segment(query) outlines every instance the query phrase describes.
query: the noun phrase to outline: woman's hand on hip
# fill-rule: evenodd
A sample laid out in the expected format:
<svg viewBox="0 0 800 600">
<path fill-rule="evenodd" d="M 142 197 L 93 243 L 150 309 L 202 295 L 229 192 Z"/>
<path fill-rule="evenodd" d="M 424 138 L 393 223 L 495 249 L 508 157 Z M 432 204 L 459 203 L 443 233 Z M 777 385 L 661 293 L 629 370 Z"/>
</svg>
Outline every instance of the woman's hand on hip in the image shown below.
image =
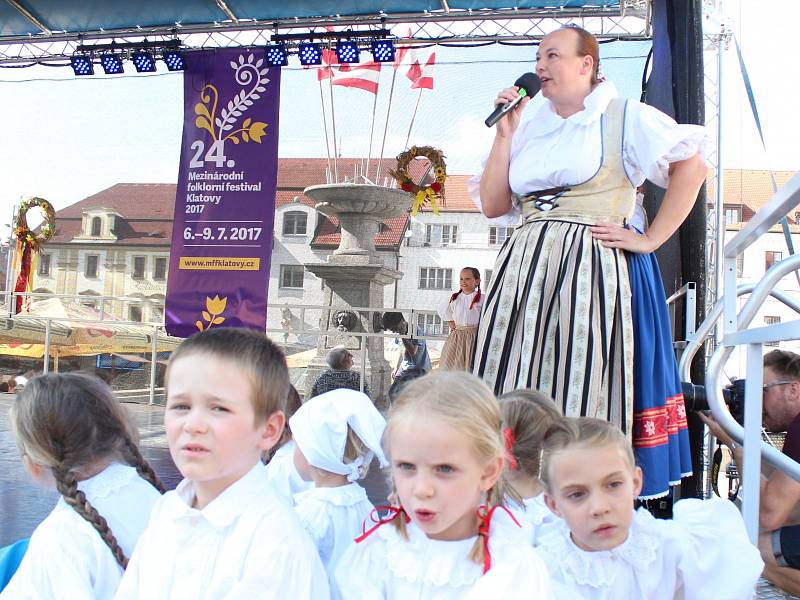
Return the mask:
<svg viewBox="0 0 800 600">
<path fill-rule="evenodd" d="M 640 234 L 632 230 L 615 224 L 607 223 L 600 223 L 590 227 L 591 232 L 594 239 L 600 241 L 605 247 L 622 249 L 630 252 L 644 254 L 652 252 L 657 248 L 656 244 L 646 234 Z"/>
</svg>

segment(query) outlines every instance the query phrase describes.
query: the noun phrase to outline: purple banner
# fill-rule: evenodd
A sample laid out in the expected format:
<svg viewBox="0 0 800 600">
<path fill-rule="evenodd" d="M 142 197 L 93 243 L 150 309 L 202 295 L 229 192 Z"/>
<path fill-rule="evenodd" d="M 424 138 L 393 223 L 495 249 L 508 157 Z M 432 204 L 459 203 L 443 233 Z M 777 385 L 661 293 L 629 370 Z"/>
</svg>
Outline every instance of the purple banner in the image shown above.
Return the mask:
<svg viewBox="0 0 800 600">
<path fill-rule="evenodd" d="M 218 326 L 247 327 L 263 331 L 266 326 L 267 292 L 270 268 L 277 173 L 280 68 L 266 66 L 263 50 L 225 49 L 187 53 L 184 77 L 184 125 L 176 198 L 165 312 L 166 328 L 169 334 L 182 337 Z"/>
</svg>

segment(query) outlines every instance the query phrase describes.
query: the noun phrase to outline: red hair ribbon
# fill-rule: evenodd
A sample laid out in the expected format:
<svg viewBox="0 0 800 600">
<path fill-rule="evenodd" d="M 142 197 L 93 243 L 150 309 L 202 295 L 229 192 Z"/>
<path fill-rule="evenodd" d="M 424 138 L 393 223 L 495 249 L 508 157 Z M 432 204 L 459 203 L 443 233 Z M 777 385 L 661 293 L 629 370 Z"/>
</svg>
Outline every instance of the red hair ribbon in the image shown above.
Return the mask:
<svg viewBox="0 0 800 600">
<path fill-rule="evenodd" d="M 378 505 L 370 512 L 369 519 L 374 525 L 367 530 L 366 527 L 367 524 L 366 519 L 362 525 L 362 534 L 354 540 L 357 543 L 362 542 L 381 526 L 392 522 L 398 517 L 402 515 L 406 524 L 410 522 L 410 518 L 402 507 L 391 506 L 387 505 Z M 383 510 L 388 512 L 387 516 L 381 518 L 378 511 Z"/>
<path fill-rule="evenodd" d="M 476 287 L 477 292 L 470 303 L 469 309 L 471 310 L 475 305 L 476 303 L 480 301 L 481 297 L 481 291 L 479 286 Z M 459 291 L 452 294 L 450 298 L 449 303 L 455 301 L 459 295 L 463 293 L 460 289 Z"/>
<path fill-rule="evenodd" d="M 503 436 L 506 455 L 506 459 L 509 469 L 514 470 L 519 468 L 518 462 L 513 453 L 513 447 L 517 441 L 513 431 L 510 427 L 503 428 Z"/>
<path fill-rule="evenodd" d="M 491 556 L 489 546 L 489 539 L 490 527 L 494 512 L 499 508 L 505 510 L 515 524 L 519 527 L 521 526 L 512 513 L 504 505 L 496 505 L 490 508 L 485 505 L 481 505 L 477 510 L 477 514 L 479 521 L 478 535 L 482 538 L 483 552 L 483 574 L 485 574 L 491 569 Z"/>
</svg>

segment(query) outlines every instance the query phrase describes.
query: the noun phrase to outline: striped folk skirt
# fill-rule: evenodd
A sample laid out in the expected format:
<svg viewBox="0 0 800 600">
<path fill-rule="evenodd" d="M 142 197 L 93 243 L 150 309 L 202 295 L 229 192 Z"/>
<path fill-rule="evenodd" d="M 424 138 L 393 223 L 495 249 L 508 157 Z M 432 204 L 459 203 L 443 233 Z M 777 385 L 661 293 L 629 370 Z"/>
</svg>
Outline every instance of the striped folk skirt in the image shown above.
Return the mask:
<svg viewBox="0 0 800 600">
<path fill-rule="evenodd" d="M 455 330 L 451 331 L 442 349 L 439 368 L 442 370 L 451 370 L 472 371 L 473 356 L 478 328 L 477 326 L 457 325 Z"/>
<path fill-rule="evenodd" d="M 592 239 L 589 219 L 583 222 L 552 219 L 531 219 L 516 230 L 500 251 L 495 266 L 493 281 L 486 299 L 477 337 L 474 372 L 499 394 L 519 388 L 537 389 L 553 397 L 567 416 L 590 416 L 615 423 L 630 436 L 633 416 L 633 330 L 630 283 L 624 251 L 607 248 Z"/>
</svg>

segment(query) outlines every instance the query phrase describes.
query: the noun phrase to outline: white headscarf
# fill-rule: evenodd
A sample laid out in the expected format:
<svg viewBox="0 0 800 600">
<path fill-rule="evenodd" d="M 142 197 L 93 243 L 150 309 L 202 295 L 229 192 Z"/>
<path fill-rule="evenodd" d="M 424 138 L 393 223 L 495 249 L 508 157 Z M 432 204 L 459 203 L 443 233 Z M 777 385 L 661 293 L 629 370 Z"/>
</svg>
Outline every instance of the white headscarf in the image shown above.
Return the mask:
<svg viewBox="0 0 800 600">
<path fill-rule="evenodd" d="M 380 445 L 386 422 L 369 397 L 358 391 L 342 388 L 319 395 L 305 402 L 290 419 L 289 424 L 294 441 L 310 465 L 334 473 L 347 476 L 348 480 L 352 482 L 360 478 L 359 467 L 372 461 L 373 454 L 377 457 L 382 468 L 388 465 Z M 345 463 L 343 457 L 346 444 L 348 424 L 371 452 L 349 463 Z"/>
</svg>

